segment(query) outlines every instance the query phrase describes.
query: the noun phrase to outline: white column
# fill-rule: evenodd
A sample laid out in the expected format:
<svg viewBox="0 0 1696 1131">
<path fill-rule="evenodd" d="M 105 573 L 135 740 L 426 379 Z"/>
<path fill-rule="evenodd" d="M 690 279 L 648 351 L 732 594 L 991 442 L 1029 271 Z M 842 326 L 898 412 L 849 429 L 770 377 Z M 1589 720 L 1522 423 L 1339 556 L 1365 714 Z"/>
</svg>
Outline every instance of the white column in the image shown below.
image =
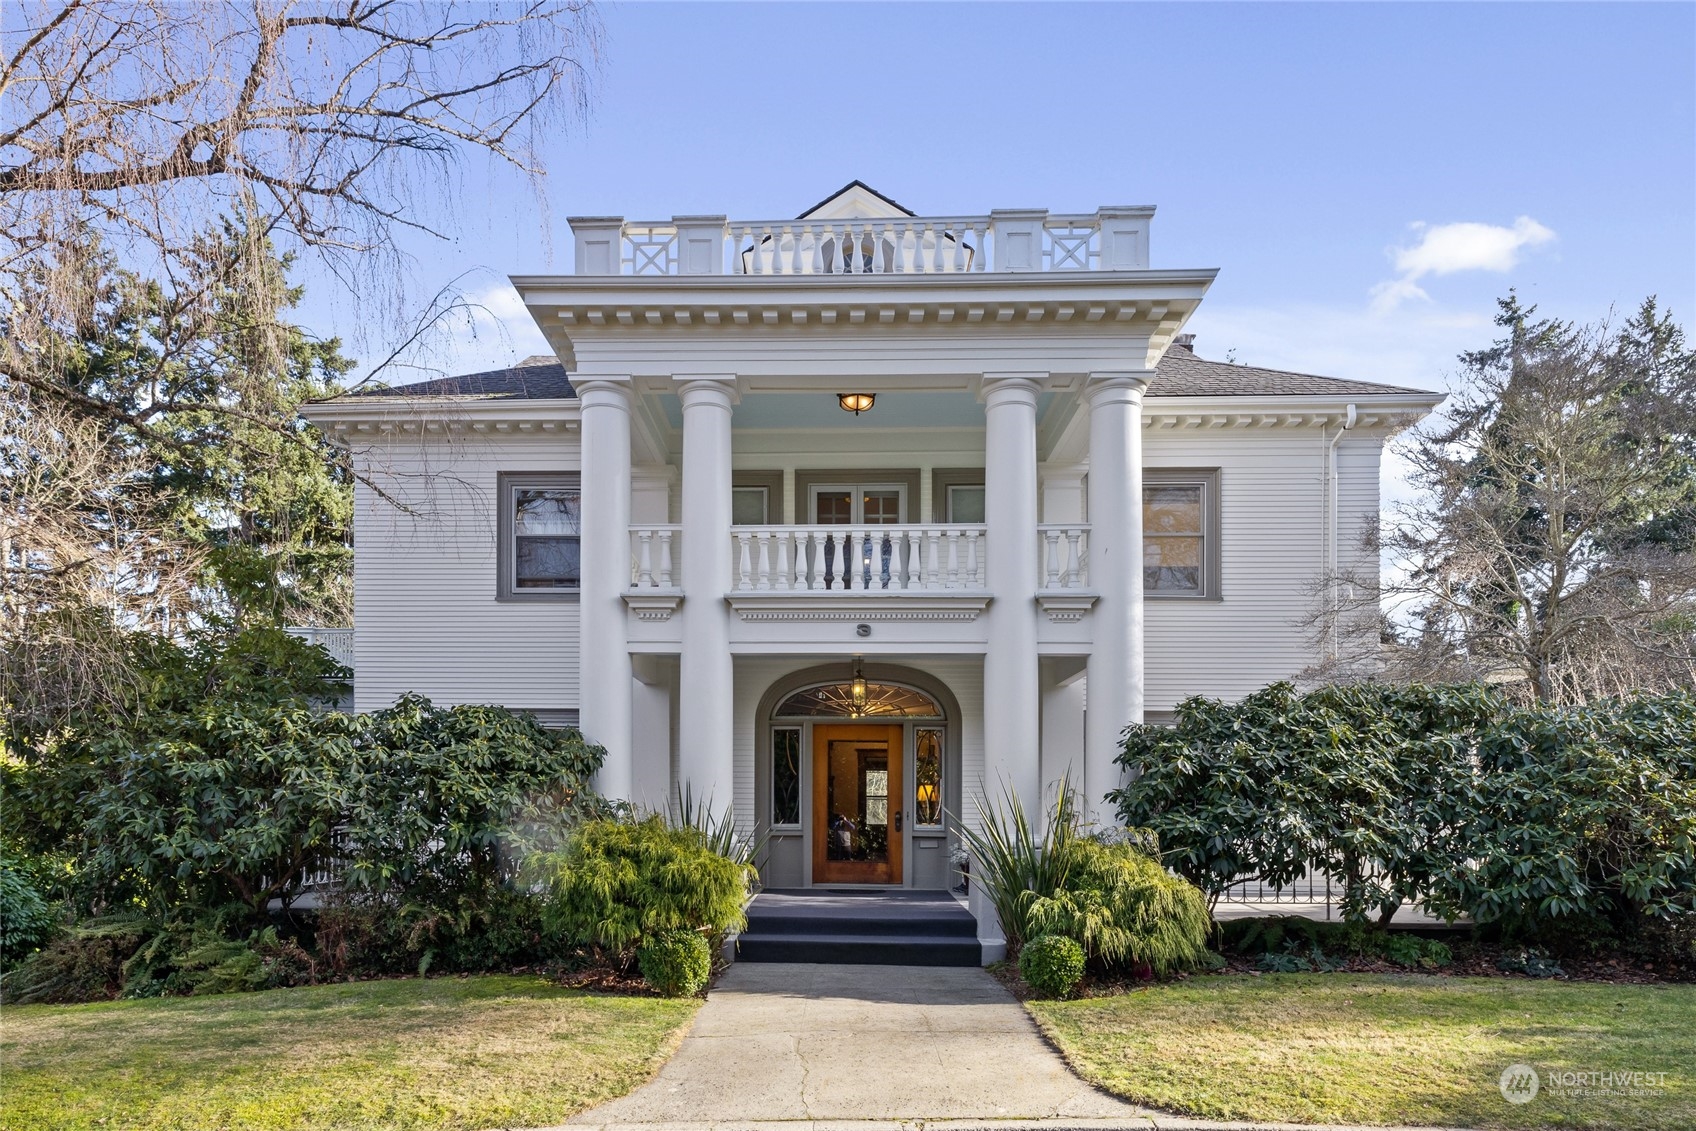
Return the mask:
<svg viewBox="0 0 1696 1131">
<path fill-rule="evenodd" d="M 632 673 L 622 595 L 630 580 L 631 443 L 630 438 L 631 389 L 627 378 L 592 378 L 573 381 L 581 407 L 581 428 L 579 725 L 586 738 L 606 748 L 606 759 L 595 783 L 599 792 L 611 798 L 633 798 Z"/>
<path fill-rule="evenodd" d="M 1092 374 L 1086 388 L 1090 411 L 1088 493 L 1090 580 L 1100 596 L 1093 613 L 1093 650 L 1088 663 L 1083 800 L 1087 817 L 1116 824 L 1116 814 L 1105 802 L 1106 792 L 1119 786 L 1122 772 L 1116 761 L 1123 727 L 1143 719 L 1144 657 L 1142 547 L 1142 397 L 1151 373 L 1136 371 Z"/>
<path fill-rule="evenodd" d="M 731 414 L 737 398 L 733 376 L 678 376 L 677 381 L 683 408 L 683 441 L 681 491 L 681 586 L 683 590 L 679 708 L 679 786 L 688 786 L 697 802 L 721 813 L 733 805 L 733 668 L 729 650 L 730 541 L 732 486 Z"/>
<path fill-rule="evenodd" d="M 986 573 L 994 598 L 988 610 L 988 649 L 984 663 L 986 787 L 992 802 L 999 801 L 1003 787 L 1015 792 L 1033 821 L 1040 821 L 1041 797 L 1039 689 L 1035 598 L 1039 580 L 1037 542 L 1038 487 L 1036 449 L 1036 400 L 1043 374 L 985 374 L 982 390 L 986 423 L 985 505 L 987 530 Z"/>
</svg>

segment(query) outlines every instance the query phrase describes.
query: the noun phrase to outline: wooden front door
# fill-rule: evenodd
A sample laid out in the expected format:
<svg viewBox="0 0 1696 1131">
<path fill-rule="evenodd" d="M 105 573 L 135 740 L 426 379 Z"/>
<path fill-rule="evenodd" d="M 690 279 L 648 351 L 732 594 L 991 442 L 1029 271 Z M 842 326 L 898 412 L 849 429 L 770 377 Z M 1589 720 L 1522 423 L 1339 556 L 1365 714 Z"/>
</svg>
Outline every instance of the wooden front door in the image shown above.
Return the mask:
<svg viewBox="0 0 1696 1131">
<path fill-rule="evenodd" d="M 902 774 L 903 726 L 878 724 L 813 725 L 813 871 L 815 884 L 865 883 L 870 884 L 898 884 L 903 882 Z"/>
</svg>

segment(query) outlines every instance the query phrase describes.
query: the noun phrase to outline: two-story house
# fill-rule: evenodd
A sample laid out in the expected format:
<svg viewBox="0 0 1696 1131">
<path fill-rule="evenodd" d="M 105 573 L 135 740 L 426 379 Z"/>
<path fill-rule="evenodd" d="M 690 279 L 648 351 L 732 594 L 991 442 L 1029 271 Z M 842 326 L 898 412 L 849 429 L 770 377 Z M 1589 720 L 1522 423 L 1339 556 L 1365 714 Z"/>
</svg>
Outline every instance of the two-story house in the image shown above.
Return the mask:
<svg viewBox="0 0 1696 1131">
<path fill-rule="evenodd" d="M 951 823 L 1006 786 L 1033 808 L 1063 774 L 1093 807 L 1116 782 L 1120 730 L 1196 694 L 1236 697 L 1324 658 L 1306 626 L 1319 579 L 1354 561 L 1361 524 L 1377 520 L 1382 445 L 1442 399 L 1435 393 L 1202 360 L 1182 331 L 1216 272 L 1150 266 L 1150 207 L 923 218 L 856 182 L 792 221 L 574 219 L 575 273 L 511 279 L 556 354 L 511 368 L 352 395 L 307 413 L 351 450 L 365 480 L 357 488 L 354 655 L 356 707 L 372 710 L 411 690 L 441 702 L 495 702 L 579 727 L 608 751 L 600 789 L 658 807 L 681 785 L 769 838 L 763 878 L 774 886 L 873 884 L 946 888 Z"/>
</svg>

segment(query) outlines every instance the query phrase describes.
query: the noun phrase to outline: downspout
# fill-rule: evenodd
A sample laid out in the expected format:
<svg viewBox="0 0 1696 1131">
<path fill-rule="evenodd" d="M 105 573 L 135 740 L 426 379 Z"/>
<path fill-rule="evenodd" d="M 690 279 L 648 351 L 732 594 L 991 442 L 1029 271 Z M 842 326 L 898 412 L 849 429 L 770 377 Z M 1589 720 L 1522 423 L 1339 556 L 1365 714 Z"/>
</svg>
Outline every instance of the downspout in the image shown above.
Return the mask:
<svg viewBox="0 0 1696 1131">
<path fill-rule="evenodd" d="M 1344 417 L 1327 446 L 1326 467 L 1328 484 L 1327 499 L 1327 552 L 1326 573 L 1331 605 L 1330 629 L 1331 633 L 1330 650 L 1332 663 L 1337 661 L 1340 648 L 1340 634 L 1338 620 L 1340 613 L 1340 590 L 1337 575 L 1340 564 L 1339 509 L 1340 483 L 1336 452 L 1337 446 L 1344 433 L 1356 425 L 1358 417 L 1356 404 L 1348 403 Z"/>
</svg>

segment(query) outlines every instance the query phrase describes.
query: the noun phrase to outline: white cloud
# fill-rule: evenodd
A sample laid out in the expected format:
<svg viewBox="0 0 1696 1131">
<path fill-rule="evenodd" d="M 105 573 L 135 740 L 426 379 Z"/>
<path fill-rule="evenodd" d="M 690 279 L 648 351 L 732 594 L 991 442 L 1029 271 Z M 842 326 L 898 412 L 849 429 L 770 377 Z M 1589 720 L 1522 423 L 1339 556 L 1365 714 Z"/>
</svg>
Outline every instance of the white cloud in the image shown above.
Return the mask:
<svg viewBox="0 0 1696 1131">
<path fill-rule="evenodd" d="M 1391 249 L 1390 254 L 1399 276 L 1372 287 L 1373 306 L 1380 314 L 1392 310 L 1409 298 L 1429 299 L 1418 281 L 1428 276 L 1442 276 L 1465 271 L 1508 272 L 1518 265 L 1523 250 L 1553 241 L 1557 233 L 1528 216 L 1521 216 L 1509 227 L 1476 222 L 1461 222 L 1439 225 L 1413 224 L 1420 238 L 1411 246 Z"/>
</svg>

